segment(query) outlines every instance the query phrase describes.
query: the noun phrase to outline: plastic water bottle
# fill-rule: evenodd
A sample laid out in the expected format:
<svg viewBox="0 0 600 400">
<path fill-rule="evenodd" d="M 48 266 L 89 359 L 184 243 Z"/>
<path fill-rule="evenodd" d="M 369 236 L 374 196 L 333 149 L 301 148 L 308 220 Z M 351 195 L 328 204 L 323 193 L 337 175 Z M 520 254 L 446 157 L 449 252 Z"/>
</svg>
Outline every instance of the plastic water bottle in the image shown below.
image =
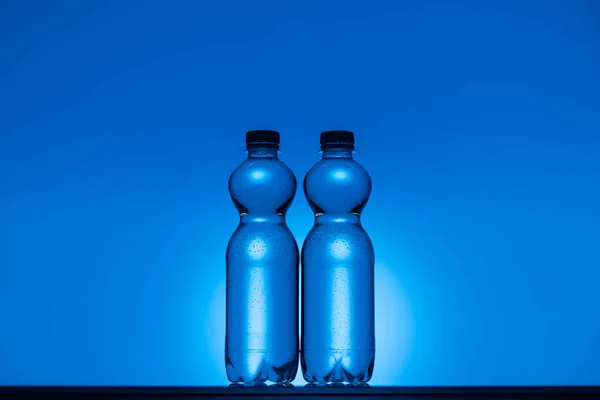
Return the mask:
<svg viewBox="0 0 600 400">
<path fill-rule="evenodd" d="M 311 168 L 304 179 L 304 190 L 309 204 L 315 215 L 315 222 L 304 243 L 302 250 L 302 313 L 301 362 L 304 379 L 308 382 L 323 383 L 338 382 L 357 383 L 369 381 L 373 373 L 375 350 L 374 325 L 374 250 L 371 240 L 361 224 L 360 215 L 369 198 L 372 186 L 371 178 L 367 171 L 353 159 L 354 145 L 354 133 L 347 131 L 325 131 L 320 136 L 322 159 Z"/>
<path fill-rule="evenodd" d="M 227 378 L 232 382 L 240 382 L 246 384 L 269 381 L 276 382 L 289 382 L 295 378 L 298 366 L 298 275 L 299 252 L 297 244 L 286 223 L 285 215 L 293 200 L 297 187 L 295 175 L 278 157 L 280 140 L 279 133 L 274 131 L 249 131 L 246 135 L 247 158 L 234 170 L 229 179 L 229 190 L 233 201 L 240 215 L 240 222 L 229 242 L 226 254 L 227 282 L 226 297 L 226 336 L 225 357 Z"/>
</svg>

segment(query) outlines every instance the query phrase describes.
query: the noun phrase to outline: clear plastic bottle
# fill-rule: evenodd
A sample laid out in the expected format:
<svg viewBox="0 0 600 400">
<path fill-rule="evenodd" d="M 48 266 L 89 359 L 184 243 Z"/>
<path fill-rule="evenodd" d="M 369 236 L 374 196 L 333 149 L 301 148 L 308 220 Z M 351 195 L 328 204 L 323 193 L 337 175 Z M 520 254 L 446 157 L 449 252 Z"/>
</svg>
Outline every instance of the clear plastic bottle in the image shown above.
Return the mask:
<svg viewBox="0 0 600 400">
<path fill-rule="evenodd" d="M 371 240 L 361 224 L 360 215 L 369 198 L 372 186 L 371 178 L 367 171 L 353 159 L 354 145 L 354 133 L 347 131 L 325 131 L 320 136 L 322 159 L 307 172 L 304 182 L 304 190 L 309 204 L 315 215 L 315 223 L 304 242 L 302 250 L 302 315 L 301 362 L 304 379 L 308 382 L 323 383 L 338 382 L 357 383 L 370 381 L 373 372 L 375 352 L 374 323 L 374 250 Z"/>
<path fill-rule="evenodd" d="M 229 190 L 233 201 L 240 215 L 240 222 L 228 244 L 226 258 L 227 275 L 226 306 L 226 341 L 225 352 L 226 372 L 229 380 L 246 384 L 264 382 L 290 382 L 295 378 L 298 366 L 298 275 L 299 253 L 297 244 L 286 223 L 285 215 L 293 200 L 297 185 L 295 175 L 278 157 L 280 139 L 278 131 L 249 131 L 246 135 L 246 148 L 248 156 L 232 173 L 229 180 Z"/>
</svg>

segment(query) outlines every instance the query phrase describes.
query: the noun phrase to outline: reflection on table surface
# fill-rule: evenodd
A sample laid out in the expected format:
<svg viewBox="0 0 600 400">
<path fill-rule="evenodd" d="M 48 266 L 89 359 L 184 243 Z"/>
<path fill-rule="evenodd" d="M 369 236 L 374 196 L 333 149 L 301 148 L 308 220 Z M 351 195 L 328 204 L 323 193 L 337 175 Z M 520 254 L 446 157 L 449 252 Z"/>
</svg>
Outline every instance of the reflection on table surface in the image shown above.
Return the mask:
<svg viewBox="0 0 600 400">
<path fill-rule="evenodd" d="M 308 383 L 303 386 L 299 386 L 297 387 L 313 388 L 325 388 L 329 387 L 334 388 L 341 388 L 345 387 L 350 388 L 355 388 L 359 387 L 364 388 L 371 387 L 368 383 L 351 384 L 339 383 L 317 384 L 315 383 Z M 270 384 L 264 383 L 244 384 L 238 383 L 233 383 L 228 386 L 231 388 L 247 388 L 251 387 L 264 388 L 270 387 L 281 388 L 293 388 L 297 386 L 290 383 L 274 383 Z"/>
</svg>

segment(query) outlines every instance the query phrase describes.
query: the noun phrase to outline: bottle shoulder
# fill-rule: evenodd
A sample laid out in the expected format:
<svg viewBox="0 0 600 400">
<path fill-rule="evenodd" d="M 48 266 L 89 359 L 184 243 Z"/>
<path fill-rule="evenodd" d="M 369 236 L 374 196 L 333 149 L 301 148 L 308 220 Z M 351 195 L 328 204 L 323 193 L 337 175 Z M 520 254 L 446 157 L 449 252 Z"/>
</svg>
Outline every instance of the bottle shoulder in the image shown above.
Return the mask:
<svg viewBox="0 0 600 400">
<path fill-rule="evenodd" d="M 227 248 L 227 262 L 267 261 L 271 260 L 275 261 L 285 259 L 291 257 L 295 260 L 298 256 L 299 252 L 297 243 L 292 233 L 286 224 L 258 223 L 251 223 L 247 224 L 240 224 L 234 232 L 229 241 Z"/>
<path fill-rule="evenodd" d="M 368 233 L 360 223 L 328 222 L 323 223 L 317 222 L 313 226 L 307 235 L 307 238 L 317 238 L 320 240 L 333 240 L 337 237 L 345 237 L 352 240 L 361 240 L 370 242 L 370 238 Z"/>
<path fill-rule="evenodd" d="M 304 260 L 308 263 L 318 263 L 323 259 L 332 265 L 342 262 L 348 262 L 351 264 L 358 262 L 365 262 L 370 263 L 374 262 L 374 250 L 372 242 L 368 234 L 360 224 L 338 223 L 327 223 L 323 224 L 315 224 L 307 236 L 302 246 L 302 252 Z"/>
<path fill-rule="evenodd" d="M 281 183 L 286 183 L 296 185 L 296 178 L 292 170 L 283 162 L 277 158 L 259 158 L 253 159 L 249 158 L 244 160 L 234 168 L 229 177 L 229 186 L 242 183 L 253 183 L 257 184 L 269 180 L 276 180 Z"/>
<path fill-rule="evenodd" d="M 365 167 L 356 160 L 352 158 L 328 158 L 320 160 L 311 167 L 305 176 L 305 180 L 317 178 L 322 175 L 326 175 L 332 172 L 332 171 L 337 172 L 336 176 L 341 176 L 345 174 L 353 174 L 354 179 L 359 179 L 367 181 L 371 181 L 371 176 Z"/>
</svg>

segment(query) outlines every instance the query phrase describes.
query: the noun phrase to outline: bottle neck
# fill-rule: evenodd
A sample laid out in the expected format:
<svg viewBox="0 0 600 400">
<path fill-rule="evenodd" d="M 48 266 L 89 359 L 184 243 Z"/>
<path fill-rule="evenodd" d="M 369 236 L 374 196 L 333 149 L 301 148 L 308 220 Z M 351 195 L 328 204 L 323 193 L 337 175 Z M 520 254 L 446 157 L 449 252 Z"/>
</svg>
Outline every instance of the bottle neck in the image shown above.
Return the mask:
<svg viewBox="0 0 600 400">
<path fill-rule="evenodd" d="M 319 224 L 326 223 L 341 223 L 360 224 L 360 214 L 341 214 L 337 215 L 333 214 L 315 214 L 315 222 Z"/>
<path fill-rule="evenodd" d="M 354 150 L 350 148 L 342 147 L 334 147 L 330 148 L 326 148 L 321 150 L 323 159 L 339 158 L 348 159 L 352 159 Z"/>
<path fill-rule="evenodd" d="M 285 215 L 281 214 L 266 214 L 257 213 L 253 214 L 241 214 L 240 217 L 241 224 L 260 223 L 269 223 L 280 224 L 285 223 Z"/>
<path fill-rule="evenodd" d="M 247 149 L 248 158 L 272 158 L 277 159 L 278 155 L 279 149 L 275 147 L 252 147 Z"/>
</svg>

